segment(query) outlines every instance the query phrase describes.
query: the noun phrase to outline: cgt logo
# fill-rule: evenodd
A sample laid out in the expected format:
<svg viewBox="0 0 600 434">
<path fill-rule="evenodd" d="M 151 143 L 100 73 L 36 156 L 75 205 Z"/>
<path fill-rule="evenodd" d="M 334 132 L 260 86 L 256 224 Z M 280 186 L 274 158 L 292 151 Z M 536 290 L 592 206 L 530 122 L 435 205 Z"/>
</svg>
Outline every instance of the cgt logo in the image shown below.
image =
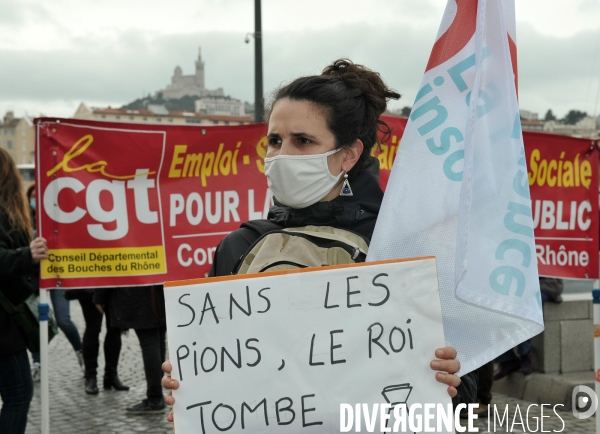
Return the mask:
<svg viewBox="0 0 600 434">
<path fill-rule="evenodd" d="M 125 237 L 129 231 L 129 221 L 127 201 L 127 189 L 133 192 L 135 215 L 138 222 L 144 224 L 158 224 L 159 218 L 157 210 L 151 210 L 150 195 L 156 188 L 155 179 L 147 177 L 157 173 L 145 168 L 135 169 L 135 174 L 121 175 L 115 175 L 107 169 L 108 163 L 103 160 L 86 163 L 78 163 L 95 139 L 90 133 L 79 139 L 68 151 L 60 162 L 45 174 L 49 177 L 54 177 L 43 193 L 43 205 L 48 216 L 57 223 L 70 224 L 77 222 L 88 214 L 94 223 L 87 224 L 87 231 L 92 238 L 103 241 L 119 240 Z M 74 195 L 85 190 L 85 207 L 64 203 L 58 198 L 63 190 L 70 190 Z M 56 178 L 55 174 L 60 170 L 67 174 L 82 171 L 92 175 L 99 174 L 104 177 L 92 180 L 87 186 L 77 178 L 69 176 Z M 106 209 L 102 204 L 101 199 L 103 195 L 111 199 L 107 202 L 113 205 Z"/>
<path fill-rule="evenodd" d="M 581 385 L 574 388 L 572 394 L 572 408 L 573 416 L 578 419 L 586 419 L 592 416 L 596 411 L 598 407 L 598 398 L 595 392 L 591 388 Z"/>
</svg>

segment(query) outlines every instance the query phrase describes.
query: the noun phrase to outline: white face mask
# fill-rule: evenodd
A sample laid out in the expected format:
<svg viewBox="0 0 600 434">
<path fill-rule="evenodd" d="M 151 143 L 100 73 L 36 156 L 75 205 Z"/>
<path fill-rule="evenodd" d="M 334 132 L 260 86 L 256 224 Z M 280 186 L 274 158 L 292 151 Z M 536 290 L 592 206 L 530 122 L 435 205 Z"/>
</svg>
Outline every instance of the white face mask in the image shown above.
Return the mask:
<svg viewBox="0 0 600 434">
<path fill-rule="evenodd" d="M 341 148 L 323 154 L 307 155 L 282 155 L 264 159 L 265 165 L 265 174 L 267 178 L 269 187 L 278 201 L 287 206 L 298 209 L 307 207 L 323 199 L 332 189 L 342 176 L 343 171 L 336 177 L 329 172 L 327 157 L 338 152 Z"/>
</svg>

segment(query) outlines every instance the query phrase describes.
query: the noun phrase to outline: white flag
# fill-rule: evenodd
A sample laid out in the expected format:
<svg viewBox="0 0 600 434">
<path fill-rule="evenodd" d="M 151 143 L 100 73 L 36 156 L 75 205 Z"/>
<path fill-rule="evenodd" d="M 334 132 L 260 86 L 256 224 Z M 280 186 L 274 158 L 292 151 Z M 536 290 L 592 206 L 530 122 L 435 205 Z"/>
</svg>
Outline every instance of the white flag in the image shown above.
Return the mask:
<svg viewBox="0 0 600 434">
<path fill-rule="evenodd" d="M 427 68 L 407 125 L 385 194 L 367 260 L 375 260 L 432 255 L 437 257 L 446 344 L 457 348 L 462 373 L 471 371 L 543 330 L 543 323 L 527 171 L 517 102 L 514 0 L 449 0 Z"/>
</svg>

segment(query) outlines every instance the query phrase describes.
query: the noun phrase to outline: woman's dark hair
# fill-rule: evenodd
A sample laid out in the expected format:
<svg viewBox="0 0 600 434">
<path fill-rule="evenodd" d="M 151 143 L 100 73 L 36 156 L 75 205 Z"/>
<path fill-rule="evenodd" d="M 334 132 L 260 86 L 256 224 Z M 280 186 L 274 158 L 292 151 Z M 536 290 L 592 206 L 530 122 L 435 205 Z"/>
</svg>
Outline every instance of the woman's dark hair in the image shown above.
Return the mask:
<svg viewBox="0 0 600 434">
<path fill-rule="evenodd" d="M 35 190 L 35 184 L 36 183 L 32 184 L 28 187 L 26 192 L 26 196 L 28 200 L 28 202 L 30 201 L 34 190 Z"/>
<path fill-rule="evenodd" d="M 278 100 L 285 98 L 298 101 L 307 101 L 325 109 L 328 127 L 336 139 L 336 149 L 352 144 L 356 139 L 360 139 L 364 145 L 364 149 L 357 163 L 348 173 L 350 180 L 355 179 L 364 169 L 374 146 L 377 142 L 377 133 L 382 132 L 384 142 L 390 137 L 391 129 L 385 122 L 379 119 L 380 115 L 385 111 L 388 99 L 399 99 L 400 95 L 386 86 L 379 74 L 361 65 L 355 64 L 347 59 L 338 59 L 324 69 L 321 75 L 302 77 L 282 87 L 275 92 L 270 105 L 271 109 Z"/>
<path fill-rule="evenodd" d="M 8 231 L 8 235 L 16 231 L 22 231 L 26 233 L 31 240 L 32 236 L 32 224 L 28 205 L 23 192 L 21 176 L 10 154 L 4 149 L 0 148 L 0 206 L 7 215 L 10 227 Z"/>
</svg>

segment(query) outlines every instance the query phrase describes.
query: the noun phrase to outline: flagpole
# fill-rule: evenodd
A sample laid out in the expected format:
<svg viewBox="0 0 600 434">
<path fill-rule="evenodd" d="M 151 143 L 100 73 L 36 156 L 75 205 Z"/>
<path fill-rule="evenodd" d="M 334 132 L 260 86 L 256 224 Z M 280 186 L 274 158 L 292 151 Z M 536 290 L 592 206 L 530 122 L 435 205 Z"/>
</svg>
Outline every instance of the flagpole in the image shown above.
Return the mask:
<svg viewBox="0 0 600 434">
<path fill-rule="evenodd" d="M 48 319 L 49 315 L 48 294 L 47 290 L 40 290 L 40 302 L 38 306 L 40 333 L 40 353 L 41 375 L 41 434 L 50 434 L 49 419 L 49 381 L 48 374 L 49 370 L 48 347 Z"/>
</svg>

